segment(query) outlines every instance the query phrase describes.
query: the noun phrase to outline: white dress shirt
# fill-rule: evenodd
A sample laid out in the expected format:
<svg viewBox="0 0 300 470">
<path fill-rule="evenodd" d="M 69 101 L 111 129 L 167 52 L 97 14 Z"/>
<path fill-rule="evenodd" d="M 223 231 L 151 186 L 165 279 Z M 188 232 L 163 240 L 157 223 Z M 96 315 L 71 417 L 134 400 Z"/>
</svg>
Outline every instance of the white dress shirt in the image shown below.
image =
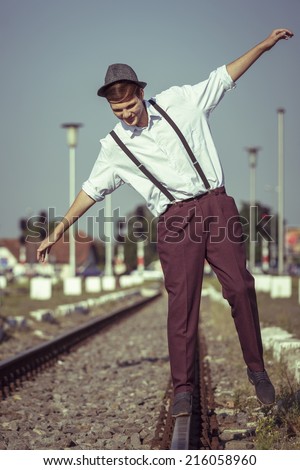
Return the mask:
<svg viewBox="0 0 300 470">
<path fill-rule="evenodd" d="M 208 79 L 195 85 L 174 86 L 152 98 L 170 115 L 185 137 L 201 167 L 212 189 L 224 185 L 223 170 L 212 137 L 208 121 L 210 113 L 220 101 L 227 90 L 236 87 L 224 65 L 211 73 Z M 194 167 L 178 136 L 170 125 L 149 102 L 144 100 L 148 114 L 148 126 L 144 128 L 129 126 L 121 121 L 115 126 L 114 130 L 123 142 L 136 157 L 166 188 L 177 200 L 183 200 L 198 195 L 207 191 L 200 177 Z M 164 212 L 170 201 L 137 167 L 117 144 L 109 133 L 105 138 L 100 140 L 101 149 L 88 180 L 83 183 L 82 188 L 90 197 L 97 201 L 103 200 L 106 195 L 112 192 L 124 183 L 128 184 L 138 191 L 144 198 L 150 211 L 156 216 Z"/>
</svg>

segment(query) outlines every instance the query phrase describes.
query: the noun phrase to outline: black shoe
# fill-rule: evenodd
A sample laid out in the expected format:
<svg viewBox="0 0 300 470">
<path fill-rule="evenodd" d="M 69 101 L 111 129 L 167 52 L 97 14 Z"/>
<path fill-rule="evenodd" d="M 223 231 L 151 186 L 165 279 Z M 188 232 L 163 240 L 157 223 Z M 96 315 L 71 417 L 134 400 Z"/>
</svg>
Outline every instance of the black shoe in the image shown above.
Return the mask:
<svg viewBox="0 0 300 470">
<path fill-rule="evenodd" d="M 176 418 L 180 416 L 190 416 L 192 413 L 192 393 L 190 392 L 182 392 L 177 394 L 176 394 L 174 398 L 172 412 L 172 417 Z"/>
<path fill-rule="evenodd" d="M 258 372 L 252 372 L 248 367 L 247 372 L 250 383 L 255 386 L 255 389 L 258 400 L 264 405 L 271 405 L 275 403 L 275 390 L 270 380 L 266 371 Z"/>
</svg>

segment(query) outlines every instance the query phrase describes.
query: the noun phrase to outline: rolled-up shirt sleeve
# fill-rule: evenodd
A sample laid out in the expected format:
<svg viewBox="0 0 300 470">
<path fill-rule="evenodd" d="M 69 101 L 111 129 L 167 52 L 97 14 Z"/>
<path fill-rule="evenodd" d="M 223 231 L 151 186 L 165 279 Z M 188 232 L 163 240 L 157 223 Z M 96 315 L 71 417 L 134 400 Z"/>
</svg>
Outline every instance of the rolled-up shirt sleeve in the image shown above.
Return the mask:
<svg viewBox="0 0 300 470">
<path fill-rule="evenodd" d="M 192 100 L 197 106 L 207 113 L 210 113 L 217 105 L 223 97 L 226 91 L 235 88 L 236 85 L 228 73 L 226 66 L 227 65 L 223 65 L 212 72 L 210 74 L 207 80 L 206 80 L 194 85 L 185 85 L 183 88 L 184 92 L 188 98 Z"/>
<path fill-rule="evenodd" d="M 105 153 L 102 148 L 101 150 L 91 172 L 89 177 L 82 185 L 82 190 L 89 196 L 96 201 L 102 201 L 106 195 L 112 193 L 116 189 L 121 186 L 124 182 L 117 174 L 114 167 L 107 159 Z"/>
</svg>

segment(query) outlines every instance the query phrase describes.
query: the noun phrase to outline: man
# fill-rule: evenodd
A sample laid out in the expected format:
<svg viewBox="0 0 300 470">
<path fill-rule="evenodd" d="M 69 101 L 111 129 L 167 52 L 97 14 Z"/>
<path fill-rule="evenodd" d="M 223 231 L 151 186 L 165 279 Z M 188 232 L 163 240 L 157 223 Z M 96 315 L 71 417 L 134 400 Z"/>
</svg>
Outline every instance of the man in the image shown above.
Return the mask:
<svg viewBox="0 0 300 470">
<path fill-rule="evenodd" d="M 174 399 L 172 413 L 174 417 L 190 414 L 194 380 L 194 365 L 203 269 L 205 259 L 209 262 L 221 283 L 224 297 L 229 301 L 247 369 L 248 378 L 255 388 L 258 399 L 262 404 L 269 405 L 275 403 L 275 391 L 264 366 L 262 344 L 253 276 L 247 271 L 241 225 L 234 200 L 226 194 L 222 169 L 208 123 L 209 115 L 227 91 L 235 87 L 235 83 L 261 55 L 272 48 L 279 40 L 292 38 L 293 33 L 286 29 L 276 29 L 264 40 L 236 60 L 213 71 L 207 80 L 192 86 L 173 87 L 159 94 L 152 100 L 144 100 L 144 89 L 147 83 L 139 81 L 134 71 L 126 64 L 114 64 L 108 67 L 104 84 L 98 91 L 98 95 L 107 99 L 113 112 L 120 121 L 112 132 L 101 141 L 101 150 L 90 175 L 64 218 L 38 248 L 38 259 L 43 262 L 52 245 L 61 237 L 65 230 L 94 204 L 125 183 L 129 183 L 144 197 L 149 208 L 155 216 L 159 216 L 158 227 L 158 251 L 164 273 L 166 288 L 168 292 L 168 337 L 171 371 L 174 389 Z"/>
</svg>

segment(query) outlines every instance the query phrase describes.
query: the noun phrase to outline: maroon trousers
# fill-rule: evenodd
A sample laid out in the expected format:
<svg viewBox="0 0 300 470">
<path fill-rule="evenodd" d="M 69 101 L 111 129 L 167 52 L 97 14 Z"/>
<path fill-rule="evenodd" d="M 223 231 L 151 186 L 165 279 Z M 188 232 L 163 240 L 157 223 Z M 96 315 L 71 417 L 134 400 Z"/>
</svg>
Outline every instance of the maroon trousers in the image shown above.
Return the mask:
<svg viewBox="0 0 300 470">
<path fill-rule="evenodd" d="M 158 219 L 158 251 L 165 278 L 165 286 L 168 293 L 168 340 L 171 371 L 175 393 L 193 390 L 196 347 L 204 263 L 206 258 L 216 274 L 222 286 L 223 296 L 230 304 L 245 363 L 253 371 L 259 371 L 264 369 L 262 344 L 256 296 L 253 277 L 246 268 L 246 257 L 242 229 L 234 199 L 227 195 L 224 188 L 219 188 L 195 200 L 180 202 L 173 205 Z"/>
</svg>

